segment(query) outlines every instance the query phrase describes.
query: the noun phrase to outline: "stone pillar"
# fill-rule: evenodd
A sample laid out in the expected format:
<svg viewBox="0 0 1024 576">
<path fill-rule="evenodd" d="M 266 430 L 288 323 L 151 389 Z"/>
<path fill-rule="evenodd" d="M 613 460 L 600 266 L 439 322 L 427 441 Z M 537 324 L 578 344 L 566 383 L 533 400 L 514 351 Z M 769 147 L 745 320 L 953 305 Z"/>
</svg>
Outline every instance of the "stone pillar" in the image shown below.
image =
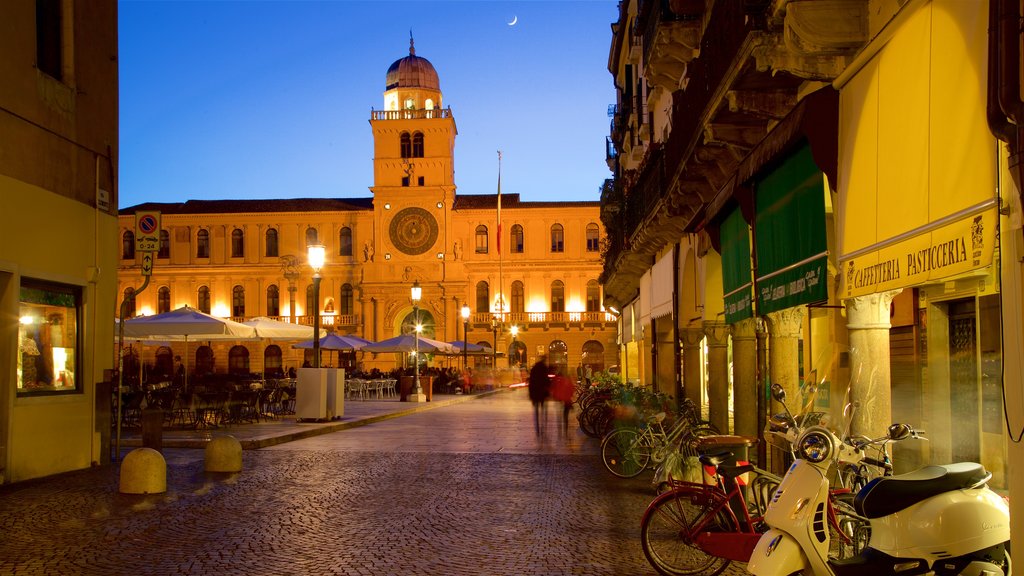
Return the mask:
<svg viewBox="0 0 1024 576">
<path fill-rule="evenodd" d="M 805 308 L 799 306 L 767 314 L 769 334 L 769 364 L 770 382 L 782 385 L 786 393 L 788 407 L 794 414 L 799 413 L 803 400 L 799 392 L 800 381 L 799 376 L 799 339 L 802 333 L 802 323 L 806 313 Z M 770 413 L 783 412 L 782 406 L 773 401 L 771 405 Z"/>
<path fill-rule="evenodd" d="M 732 325 L 733 361 L 734 425 L 734 434 L 746 436 L 758 436 L 757 396 L 759 389 L 756 373 L 756 319 L 748 318 Z"/>
<path fill-rule="evenodd" d="M 693 401 L 698 408 L 703 408 L 702 401 L 701 386 L 702 372 L 700 347 L 704 334 L 703 328 L 691 326 L 680 329 L 680 335 L 683 351 L 683 389 L 684 397 Z"/>
<path fill-rule="evenodd" d="M 851 430 L 855 434 L 860 434 L 870 437 L 884 436 L 891 421 L 890 349 L 889 340 L 891 302 L 900 290 L 870 294 L 846 300 L 847 324 L 850 352 L 850 399 L 859 405 L 854 414 Z"/>
<path fill-rule="evenodd" d="M 709 418 L 722 434 L 728 434 L 730 430 L 729 415 L 729 397 L 730 393 L 728 371 L 728 347 L 729 325 L 723 322 L 711 321 L 705 321 L 703 325 L 704 333 L 707 339 L 708 351 L 708 373 Z"/>
</svg>

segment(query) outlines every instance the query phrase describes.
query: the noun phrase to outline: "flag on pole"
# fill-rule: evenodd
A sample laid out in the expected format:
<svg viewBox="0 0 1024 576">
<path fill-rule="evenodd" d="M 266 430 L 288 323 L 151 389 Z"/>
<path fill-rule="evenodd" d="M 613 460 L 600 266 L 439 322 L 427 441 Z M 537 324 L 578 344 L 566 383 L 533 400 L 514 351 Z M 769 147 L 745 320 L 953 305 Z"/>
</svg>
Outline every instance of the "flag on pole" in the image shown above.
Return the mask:
<svg viewBox="0 0 1024 576">
<path fill-rule="evenodd" d="M 499 166 L 497 188 L 497 234 L 496 241 L 497 251 L 500 256 L 501 253 L 502 224 L 501 221 L 501 184 L 500 180 L 501 174 L 501 152 L 498 151 Z"/>
</svg>

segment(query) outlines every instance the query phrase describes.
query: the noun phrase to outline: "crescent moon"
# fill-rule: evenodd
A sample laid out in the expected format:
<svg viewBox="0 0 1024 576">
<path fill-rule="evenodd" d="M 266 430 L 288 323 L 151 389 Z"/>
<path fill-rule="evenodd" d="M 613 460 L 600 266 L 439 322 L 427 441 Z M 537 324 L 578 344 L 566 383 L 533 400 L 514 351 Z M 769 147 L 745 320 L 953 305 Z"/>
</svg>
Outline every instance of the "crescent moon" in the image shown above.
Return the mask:
<svg viewBox="0 0 1024 576">
<path fill-rule="evenodd" d="M 515 14 L 511 22 L 508 22 L 509 27 L 510 26 L 514 26 L 516 24 L 518 20 L 518 16 L 516 15 Z"/>
</svg>

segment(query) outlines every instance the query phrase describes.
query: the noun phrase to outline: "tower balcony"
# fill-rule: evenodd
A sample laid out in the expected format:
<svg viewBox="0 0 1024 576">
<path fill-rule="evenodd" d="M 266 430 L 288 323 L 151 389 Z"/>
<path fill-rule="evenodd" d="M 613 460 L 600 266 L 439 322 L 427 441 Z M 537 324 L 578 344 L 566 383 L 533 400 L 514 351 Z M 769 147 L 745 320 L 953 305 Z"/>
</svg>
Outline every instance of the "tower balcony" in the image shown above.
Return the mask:
<svg viewBox="0 0 1024 576">
<path fill-rule="evenodd" d="M 386 110 L 371 110 L 371 121 L 388 120 L 440 119 L 447 118 L 454 118 L 450 107 L 448 108 L 422 109 Z"/>
</svg>

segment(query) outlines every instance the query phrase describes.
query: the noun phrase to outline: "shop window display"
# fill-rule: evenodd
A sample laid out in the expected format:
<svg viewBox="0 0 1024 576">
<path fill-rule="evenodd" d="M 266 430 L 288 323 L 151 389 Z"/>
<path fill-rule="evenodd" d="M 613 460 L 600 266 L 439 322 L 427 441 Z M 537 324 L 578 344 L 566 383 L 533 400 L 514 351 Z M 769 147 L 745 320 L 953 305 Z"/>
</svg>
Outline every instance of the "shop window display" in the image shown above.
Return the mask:
<svg viewBox="0 0 1024 576">
<path fill-rule="evenodd" d="M 17 394 L 22 395 L 79 392 L 78 363 L 79 348 L 78 331 L 79 316 L 81 309 L 81 290 L 77 287 L 24 279 L 20 289 L 20 308 Z"/>
</svg>

